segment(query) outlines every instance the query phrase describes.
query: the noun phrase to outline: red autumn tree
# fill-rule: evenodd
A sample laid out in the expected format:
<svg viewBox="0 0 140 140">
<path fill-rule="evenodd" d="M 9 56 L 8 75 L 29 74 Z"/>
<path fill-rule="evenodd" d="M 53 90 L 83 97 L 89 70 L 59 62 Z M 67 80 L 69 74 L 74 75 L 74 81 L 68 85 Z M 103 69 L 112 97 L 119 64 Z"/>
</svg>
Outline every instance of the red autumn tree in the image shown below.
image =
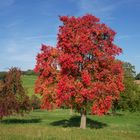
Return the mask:
<svg viewBox="0 0 140 140">
<path fill-rule="evenodd" d="M 1 120 L 4 116 L 8 116 L 11 115 L 15 113 L 20 113 L 22 116 L 24 112 L 29 112 L 31 110 L 29 97 L 26 94 L 26 92 L 22 85 L 21 74 L 21 73 L 20 69 L 16 68 L 17 67 L 13 67 L 9 69 L 9 70 L 4 77 L 6 77 L 0 83 L 1 83 L 0 90 L 0 116 Z"/>
<path fill-rule="evenodd" d="M 37 55 L 37 63 L 35 68 L 34 71 L 39 74 L 38 77 L 38 79 L 36 81 L 35 92 L 41 94 L 43 98 L 42 99 L 42 103 L 41 107 L 43 108 L 52 109 L 54 107 L 56 99 L 56 88 L 58 80 L 58 72 L 57 68 L 58 64 L 58 51 L 57 49 L 50 46 L 48 46 L 42 45 L 41 52 L 41 53 Z"/>
<path fill-rule="evenodd" d="M 57 47 L 55 48 L 48 47 L 43 45 L 42 47 L 42 51 L 37 57 L 37 63 L 35 71 L 40 73 L 36 84 L 36 92 L 43 94 L 43 107 L 50 109 L 54 104 L 58 106 L 66 105 L 70 107 L 74 108 L 81 113 L 81 122 L 80 127 L 85 129 L 86 125 L 86 113 L 89 106 L 93 114 L 101 115 L 107 112 L 110 108 L 113 100 L 119 98 L 119 93 L 124 90 L 123 81 L 123 76 L 122 63 L 114 58 L 122 52 L 122 49 L 118 47 L 113 43 L 115 34 L 115 32 L 107 26 L 99 22 L 99 19 L 94 16 L 90 15 L 86 15 L 81 17 L 71 17 L 63 16 L 59 19 L 64 23 L 59 28 Z M 56 68 L 59 66 L 59 69 Z"/>
</svg>

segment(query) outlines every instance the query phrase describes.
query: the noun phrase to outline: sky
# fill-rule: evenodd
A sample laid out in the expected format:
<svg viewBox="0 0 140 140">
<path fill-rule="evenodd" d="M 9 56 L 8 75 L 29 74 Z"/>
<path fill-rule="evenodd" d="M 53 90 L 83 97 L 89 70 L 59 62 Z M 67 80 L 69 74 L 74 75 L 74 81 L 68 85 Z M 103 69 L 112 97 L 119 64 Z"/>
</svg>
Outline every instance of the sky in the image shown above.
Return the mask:
<svg viewBox="0 0 140 140">
<path fill-rule="evenodd" d="M 118 58 L 124 61 L 130 62 L 131 64 L 135 66 L 136 72 L 139 73 L 140 71 L 140 0 L 0 0 L 0 71 L 4 71 L 9 69 L 11 67 L 18 67 L 24 70 L 31 69 L 35 68 L 36 56 L 40 49 L 41 44 L 45 44 L 55 46 L 57 42 L 58 27 L 63 24 L 59 20 L 59 16 L 67 15 L 68 16 L 82 16 L 88 13 L 100 18 L 101 22 L 106 24 L 110 27 L 117 32 L 115 39 L 116 44 L 123 49 L 123 53 Z"/>
</svg>

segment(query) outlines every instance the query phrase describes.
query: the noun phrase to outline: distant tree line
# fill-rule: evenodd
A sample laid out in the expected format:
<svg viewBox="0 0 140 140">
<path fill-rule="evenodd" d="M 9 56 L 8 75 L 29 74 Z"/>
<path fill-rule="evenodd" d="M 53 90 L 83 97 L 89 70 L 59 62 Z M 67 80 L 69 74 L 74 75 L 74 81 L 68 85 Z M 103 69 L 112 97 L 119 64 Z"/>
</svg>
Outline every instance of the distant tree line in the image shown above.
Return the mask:
<svg viewBox="0 0 140 140">
<path fill-rule="evenodd" d="M 34 70 L 29 69 L 25 71 L 22 71 L 22 74 L 25 75 L 36 75 L 34 72 Z"/>
<path fill-rule="evenodd" d="M 7 72 L 3 71 L 1 71 L 0 74 L 0 80 L 3 80 L 5 77 Z"/>
<path fill-rule="evenodd" d="M 34 70 L 29 69 L 25 71 L 21 71 L 21 74 L 24 75 L 36 75 L 34 72 Z M 0 80 L 4 79 L 7 72 L 5 71 L 0 71 Z"/>
</svg>

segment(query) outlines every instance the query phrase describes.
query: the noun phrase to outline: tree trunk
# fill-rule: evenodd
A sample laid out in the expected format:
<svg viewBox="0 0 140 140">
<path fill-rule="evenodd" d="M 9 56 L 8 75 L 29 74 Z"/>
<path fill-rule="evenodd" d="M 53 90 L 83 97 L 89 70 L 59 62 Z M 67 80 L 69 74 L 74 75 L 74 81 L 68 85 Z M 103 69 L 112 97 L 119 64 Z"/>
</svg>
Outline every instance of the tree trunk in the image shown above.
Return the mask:
<svg viewBox="0 0 140 140">
<path fill-rule="evenodd" d="M 116 115 L 116 109 L 118 104 L 118 100 L 113 100 L 112 106 L 111 110 L 112 108 L 112 115 Z"/>
<path fill-rule="evenodd" d="M 113 104 L 112 106 L 112 115 L 116 115 L 116 110 Z"/>
<path fill-rule="evenodd" d="M 86 111 L 84 110 L 82 111 L 81 112 L 81 119 L 80 128 L 85 129 L 86 127 Z"/>
</svg>

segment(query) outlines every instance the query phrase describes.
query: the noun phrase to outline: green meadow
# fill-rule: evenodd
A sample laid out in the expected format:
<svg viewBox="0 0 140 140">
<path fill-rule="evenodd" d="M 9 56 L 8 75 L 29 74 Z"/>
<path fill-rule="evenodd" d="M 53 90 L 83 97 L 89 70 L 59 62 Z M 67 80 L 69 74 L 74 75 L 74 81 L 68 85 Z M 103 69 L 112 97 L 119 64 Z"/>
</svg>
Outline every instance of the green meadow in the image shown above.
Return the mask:
<svg viewBox="0 0 140 140">
<path fill-rule="evenodd" d="M 37 110 L 30 113 L 22 117 L 20 116 L 14 116 L 5 118 L 1 121 L 0 126 L 0 140 L 139 140 L 140 138 L 140 114 L 136 113 L 123 112 L 119 112 L 116 116 L 106 115 L 108 116 L 103 116 L 101 117 L 88 115 L 87 124 L 87 129 L 83 130 L 79 128 L 80 117 L 78 113 L 73 113 L 72 117 L 69 113 L 71 111 L 67 110 L 59 109 L 58 110 L 50 111 Z"/>
<path fill-rule="evenodd" d="M 24 87 L 27 91 L 29 96 L 32 96 L 34 93 L 34 85 L 37 77 L 34 75 L 23 75 L 22 78 L 23 85 Z"/>
</svg>

